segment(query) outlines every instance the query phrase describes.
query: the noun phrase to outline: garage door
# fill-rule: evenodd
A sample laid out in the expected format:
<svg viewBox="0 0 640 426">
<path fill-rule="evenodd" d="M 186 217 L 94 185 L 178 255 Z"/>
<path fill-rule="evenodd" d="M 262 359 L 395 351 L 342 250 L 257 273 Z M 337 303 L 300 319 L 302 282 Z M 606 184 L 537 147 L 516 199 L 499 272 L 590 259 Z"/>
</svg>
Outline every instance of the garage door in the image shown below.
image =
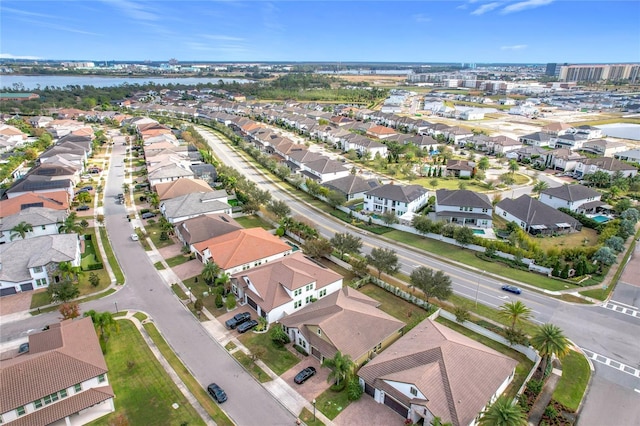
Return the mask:
<svg viewBox="0 0 640 426">
<path fill-rule="evenodd" d="M 405 418 L 407 418 L 408 414 L 408 409 L 394 399 L 385 394 L 384 404 L 386 405 L 392 409 Z"/>
<path fill-rule="evenodd" d="M 375 397 L 375 388 L 365 382 L 365 387 L 364 392 L 372 397 Z"/>
<path fill-rule="evenodd" d="M 321 354 L 319 350 L 314 347 L 311 347 L 311 352 L 313 356 L 319 360 L 321 360 Z"/>
<path fill-rule="evenodd" d="M 257 311 L 257 305 L 255 301 L 254 301 L 249 297 L 247 297 L 247 303 L 253 308 Z"/>
<path fill-rule="evenodd" d="M 0 296 L 3 296 L 16 294 L 16 289 L 13 287 L 8 288 L 0 289 Z"/>
<path fill-rule="evenodd" d="M 25 284 L 21 284 L 20 286 L 22 291 L 28 291 L 33 290 L 33 284 L 31 283 L 27 283 Z"/>
</svg>

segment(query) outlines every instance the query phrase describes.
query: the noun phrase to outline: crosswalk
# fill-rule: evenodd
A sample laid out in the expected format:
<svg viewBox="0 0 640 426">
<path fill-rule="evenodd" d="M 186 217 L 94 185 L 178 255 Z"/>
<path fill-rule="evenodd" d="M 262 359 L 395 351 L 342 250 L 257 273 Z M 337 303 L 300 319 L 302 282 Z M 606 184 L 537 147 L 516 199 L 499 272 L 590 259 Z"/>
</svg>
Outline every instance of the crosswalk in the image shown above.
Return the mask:
<svg viewBox="0 0 640 426">
<path fill-rule="evenodd" d="M 617 302 L 612 300 L 601 306 L 606 309 L 607 309 L 627 315 L 637 318 L 640 318 L 640 310 L 633 306 L 627 305 L 621 302 Z"/>
<path fill-rule="evenodd" d="M 640 378 L 640 370 L 607 357 L 603 355 L 598 354 L 592 351 L 582 348 L 587 357 L 594 361 L 607 366 L 618 370 L 624 373 L 628 374 L 637 378 Z"/>
</svg>

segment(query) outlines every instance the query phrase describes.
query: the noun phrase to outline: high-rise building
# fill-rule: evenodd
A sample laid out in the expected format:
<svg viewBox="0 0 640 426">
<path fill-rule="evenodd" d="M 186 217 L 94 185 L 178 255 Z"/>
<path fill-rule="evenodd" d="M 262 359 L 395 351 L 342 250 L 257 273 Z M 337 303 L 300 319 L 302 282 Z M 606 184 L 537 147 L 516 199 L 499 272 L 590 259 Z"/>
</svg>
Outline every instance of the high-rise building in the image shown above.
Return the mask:
<svg viewBox="0 0 640 426">
<path fill-rule="evenodd" d="M 558 67 L 559 64 L 547 64 L 547 75 L 549 75 L 550 65 L 556 65 L 555 72 L 560 81 L 575 82 L 621 81 L 626 80 L 634 82 L 638 79 L 640 72 L 640 64 L 596 64 L 574 65 L 563 65 Z"/>
</svg>

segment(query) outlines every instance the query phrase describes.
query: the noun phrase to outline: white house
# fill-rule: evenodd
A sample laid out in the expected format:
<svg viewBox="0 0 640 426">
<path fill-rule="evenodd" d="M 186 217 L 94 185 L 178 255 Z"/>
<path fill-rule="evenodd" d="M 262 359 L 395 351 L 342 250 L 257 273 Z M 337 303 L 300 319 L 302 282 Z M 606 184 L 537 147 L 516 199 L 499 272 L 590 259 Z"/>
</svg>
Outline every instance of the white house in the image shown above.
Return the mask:
<svg viewBox="0 0 640 426">
<path fill-rule="evenodd" d="M 329 269 L 322 267 L 310 260 L 299 251 L 289 256 L 283 257 L 248 270 L 235 273 L 231 278 L 231 288 L 236 297 L 253 308 L 256 312 L 270 323 L 280 320 L 284 316 L 298 311 L 306 306 L 335 292 L 342 288 L 343 277 Z"/>
<path fill-rule="evenodd" d="M 428 193 L 426 189 L 419 185 L 402 185 L 386 184 L 365 192 L 364 205 L 364 209 L 371 212 L 382 213 L 390 211 L 399 217 L 409 212 L 416 212 L 428 203 Z"/>
<path fill-rule="evenodd" d="M 575 212 L 584 204 L 602 200 L 601 199 L 601 193 L 586 186 L 573 184 L 575 185 L 565 185 L 558 187 L 545 189 L 540 194 L 539 201 L 547 205 L 557 209 L 563 207 Z"/>
<path fill-rule="evenodd" d="M 225 213 L 230 215 L 232 209 L 228 202 L 228 195 L 225 190 L 219 190 L 210 192 L 196 192 L 165 200 L 160 205 L 161 212 L 170 223 L 177 223 L 204 214 L 212 214 Z"/>
<path fill-rule="evenodd" d="M 614 154 L 614 158 L 619 159 L 617 160 L 632 162 L 636 163 L 640 163 L 640 149 L 631 149 L 633 150 L 628 150 L 620 152 Z"/>
<path fill-rule="evenodd" d="M 599 157 L 597 158 L 590 158 L 578 161 L 576 165 L 575 174 L 579 177 L 594 173 L 598 171 L 602 171 L 612 176 L 619 172 L 625 177 L 632 177 L 636 175 L 639 170 L 635 167 L 613 158 L 605 157 Z"/>
<path fill-rule="evenodd" d="M 22 239 L 20 235 L 11 230 L 18 226 L 23 222 L 32 226 L 32 230 L 25 234 L 24 239 L 32 238 L 47 235 L 58 234 L 58 229 L 61 223 L 67 218 L 68 214 L 65 210 L 59 210 L 41 207 L 30 207 L 14 214 L 0 219 L 0 245 L 18 239 Z"/>
<path fill-rule="evenodd" d="M 435 213 L 429 214 L 434 220 L 465 226 L 484 228 L 492 228 L 492 218 L 493 206 L 487 195 L 478 193 L 468 190 L 452 190 L 440 189 L 436 191 L 436 198 Z"/>
</svg>

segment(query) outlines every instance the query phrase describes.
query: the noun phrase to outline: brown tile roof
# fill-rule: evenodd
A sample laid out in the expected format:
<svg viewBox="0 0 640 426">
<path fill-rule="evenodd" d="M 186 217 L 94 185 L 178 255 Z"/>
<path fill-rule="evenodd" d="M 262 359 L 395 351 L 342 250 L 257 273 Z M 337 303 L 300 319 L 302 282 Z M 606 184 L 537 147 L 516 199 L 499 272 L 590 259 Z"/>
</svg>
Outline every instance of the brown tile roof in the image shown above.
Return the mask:
<svg viewBox="0 0 640 426">
<path fill-rule="evenodd" d="M 361 357 L 374 347 L 390 336 L 398 332 L 405 324 L 377 308 L 379 302 L 349 287 L 345 287 L 338 291 L 331 294 L 280 320 L 283 325 L 302 330 L 306 329 L 310 326 L 318 326 L 322 331 L 325 342 L 329 342 L 336 349 L 331 353 L 322 353 L 326 357 L 331 357 L 338 350 L 355 360 Z M 305 335 L 313 334 L 303 331 Z"/>
<path fill-rule="evenodd" d="M 156 184 L 154 187 L 161 201 L 167 199 L 173 198 L 195 192 L 213 192 L 213 190 L 208 183 L 202 180 L 198 179 L 179 178 L 179 179 L 169 182 Z"/>
<path fill-rule="evenodd" d="M 4 361 L 0 367 L 0 382 L 4 391 L 0 394 L 0 412 L 6 412 L 45 396 L 98 376 L 108 371 L 91 318 L 87 317 L 81 319 L 69 320 L 51 325 L 48 330 L 29 336 L 29 353 Z"/>
<path fill-rule="evenodd" d="M 4 217 L 15 214 L 28 207 L 44 207 L 59 210 L 69 210 L 69 194 L 65 191 L 51 191 L 53 192 L 41 193 L 27 193 L 5 200 L 0 201 L 0 217 Z"/>
<path fill-rule="evenodd" d="M 220 214 L 207 214 L 183 221 L 176 225 L 176 229 L 186 243 L 193 244 L 223 235 L 244 228 L 230 216 L 222 213 Z"/>
<path fill-rule="evenodd" d="M 252 228 L 250 229 L 243 229 L 236 231 L 195 244 L 194 247 L 201 253 L 206 249 L 208 249 L 214 262 L 223 270 L 250 263 L 267 257 L 292 250 L 290 246 L 278 238 L 262 228 Z"/>
<path fill-rule="evenodd" d="M 423 405 L 435 416 L 456 426 L 469 424 L 486 405 L 502 383 L 510 376 L 517 364 L 514 360 L 442 325 L 427 319 L 421 323 L 359 370 L 358 374 L 367 383 L 388 393 L 407 407 L 411 403 Z M 426 399 L 409 398 L 390 385 L 385 381 L 397 381 L 413 385 Z"/>
<path fill-rule="evenodd" d="M 30 414 L 18 418 L 10 423 L 13 426 L 22 426 L 47 425 L 79 412 L 85 409 L 114 397 L 114 393 L 110 385 L 101 387 L 91 388 L 77 394 L 73 395 L 41 408 Z"/>
<path fill-rule="evenodd" d="M 292 299 L 285 289 L 292 291 L 315 282 L 315 288 L 320 289 L 342 279 L 342 276 L 323 266 L 319 265 L 305 257 L 301 252 L 297 252 L 292 255 L 234 275 L 237 280 L 261 307 L 268 312 L 274 308 L 290 302 Z M 257 292 L 252 291 L 246 283 L 244 277 L 250 280 Z"/>
</svg>

